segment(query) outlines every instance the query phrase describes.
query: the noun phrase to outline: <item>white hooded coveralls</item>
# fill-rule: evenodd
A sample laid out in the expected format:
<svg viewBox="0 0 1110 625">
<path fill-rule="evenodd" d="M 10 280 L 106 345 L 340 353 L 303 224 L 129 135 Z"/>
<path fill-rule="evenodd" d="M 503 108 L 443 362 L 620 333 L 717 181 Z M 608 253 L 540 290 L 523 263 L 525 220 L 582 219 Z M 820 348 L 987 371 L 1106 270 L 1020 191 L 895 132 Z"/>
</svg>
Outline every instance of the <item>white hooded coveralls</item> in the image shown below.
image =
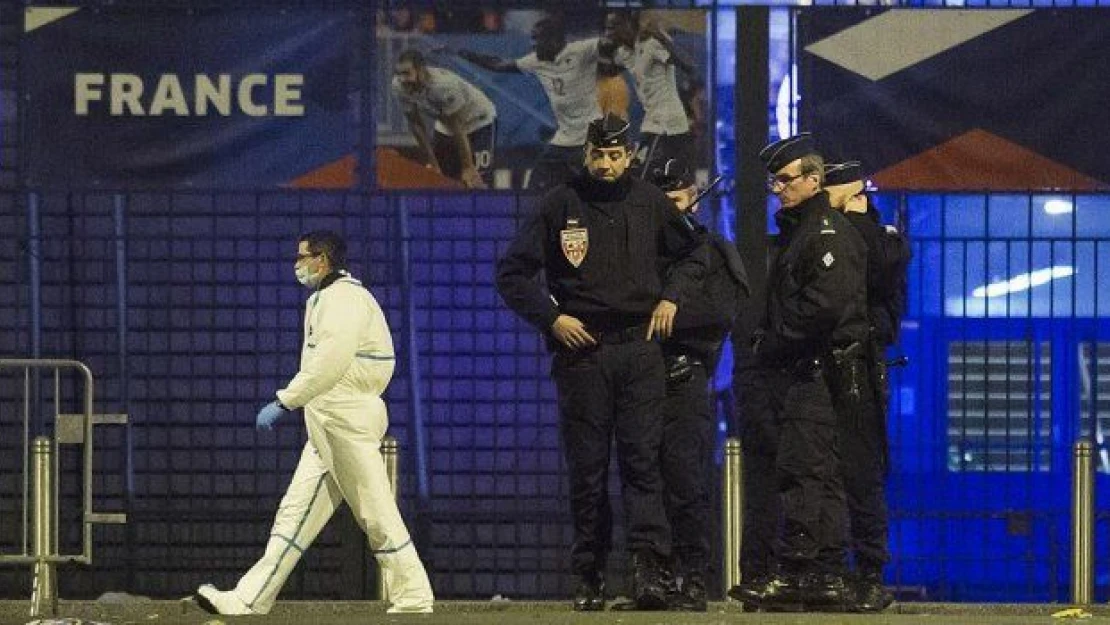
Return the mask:
<svg viewBox="0 0 1110 625">
<path fill-rule="evenodd" d="M 388 425 L 387 410 L 381 397 L 394 371 L 394 351 L 388 326 L 378 302 L 360 282 L 345 273 L 337 281 L 313 293 L 307 301 L 300 369 L 291 382 L 276 394 L 283 405 L 292 410 L 303 407 L 308 439 L 288 489 L 279 506 L 265 554 L 239 581 L 234 592 L 254 613 L 268 614 L 291 571 L 343 500 L 347 502 L 368 539 L 384 577 L 385 597 L 397 611 L 430 611 L 434 599 L 428 577 L 399 512 L 387 478 L 380 447 Z"/>
</svg>

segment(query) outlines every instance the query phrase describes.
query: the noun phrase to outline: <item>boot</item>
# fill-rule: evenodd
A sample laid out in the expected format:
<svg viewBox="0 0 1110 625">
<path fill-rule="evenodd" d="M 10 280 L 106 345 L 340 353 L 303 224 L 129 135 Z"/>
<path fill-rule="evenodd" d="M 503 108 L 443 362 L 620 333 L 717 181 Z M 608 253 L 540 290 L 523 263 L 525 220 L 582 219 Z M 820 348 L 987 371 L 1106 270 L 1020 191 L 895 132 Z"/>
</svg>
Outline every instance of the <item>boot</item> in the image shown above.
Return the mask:
<svg viewBox="0 0 1110 625">
<path fill-rule="evenodd" d="M 804 573 L 789 573 L 775 576 L 771 578 L 761 586 L 754 586 L 741 596 L 746 608 L 753 608 L 770 612 L 796 612 L 809 611 L 832 612 L 847 612 L 853 603 L 853 597 L 842 577 L 834 574 Z"/>
<path fill-rule="evenodd" d="M 668 610 L 675 611 L 684 611 L 707 612 L 707 593 L 703 575 L 699 573 L 689 573 L 683 576 L 681 588 L 668 595 Z"/>
<path fill-rule="evenodd" d="M 869 613 L 881 612 L 891 605 L 894 599 L 892 594 L 883 586 L 881 573 L 875 572 L 865 572 L 860 574 L 855 583 L 853 590 L 855 611 Z"/>
<path fill-rule="evenodd" d="M 772 579 L 775 575 L 768 573 L 759 574 L 747 577 L 738 585 L 731 587 L 727 592 L 728 597 L 740 602 L 746 606 L 753 605 L 758 602 L 761 593 Z"/>
<path fill-rule="evenodd" d="M 574 611 L 602 611 L 605 607 L 605 586 L 603 578 L 599 573 L 580 575 L 576 585 L 573 606 Z"/>
<path fill-rule="evenodd" d="M 662 565 L 659 558 L 649 552 L 643 552 L 632 555 L 632 573 L 631 600 L 613 605 L 611 609 L 617 611 L 650 611 L 665 610 L 668 606 L 667 599 L 668 591 L 667 574 Z"/>
<path fill-rule="evenodd" d="M 799 589 L 802 602 L 808 611 L 839 612 L 848 612 L 854 607 L 855 601 L 854 592 L 849 587 L 842 576 L 830 573 L 812 573 L 801 577 Z"/>
<path fill-rule="evenodd" d="M 650 552 L 643 552 L 633 556 L 632 560 L 633 570 L 633 583 L 632 587 L 633 599 L 641 610 L 666 610 L 667 581 L 668 576 L 659 558 Z"/>
<path fill-rule="evenodd" d="M 747 583 L 735 587 L 729 591 L 729 596 L 742 602 L 746 611 L 793 612 L 801 612 L 806 609 L 802 588 L 801 576 L 797 574 L 782 573 L 754 579 Z"/>
</svg>

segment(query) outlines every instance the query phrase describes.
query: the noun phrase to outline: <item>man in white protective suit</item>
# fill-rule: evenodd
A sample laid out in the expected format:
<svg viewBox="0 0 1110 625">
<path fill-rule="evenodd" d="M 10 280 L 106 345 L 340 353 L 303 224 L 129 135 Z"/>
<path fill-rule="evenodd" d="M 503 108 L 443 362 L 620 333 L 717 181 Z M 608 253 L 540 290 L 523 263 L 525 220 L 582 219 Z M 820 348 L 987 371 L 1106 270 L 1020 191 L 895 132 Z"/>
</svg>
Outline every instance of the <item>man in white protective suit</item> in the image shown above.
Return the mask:
<svg viewBox="0 0 1110 625">
<path fill-rule="evenodd" d="M 428 577 L 400 514 L 388 481 L 380 446 L 388 425 L 387 409 L 381 397 L 394 371 L 394 352 L 388 324 L 374 296 L 346 271 L 346 244 L 334 231 L 315 231 L 300 237 L 295 269 L 299 283 L 314 290 L 307 300 L 300 371 L 257 415 L 257 428 L 266 430 L 290 411 L 303 407 L 308 438 L 286 494 L 280 503 L 265 553 L 231 590 L 221 591 L 208 583 L 197 589 L 197 602 L 207 611 L 227 615 L 268 614 L 294 566 L 344 500 L 368 538 L 382 573 L 390 613 L 430 613 L 434 598 Z"/>
</svg>

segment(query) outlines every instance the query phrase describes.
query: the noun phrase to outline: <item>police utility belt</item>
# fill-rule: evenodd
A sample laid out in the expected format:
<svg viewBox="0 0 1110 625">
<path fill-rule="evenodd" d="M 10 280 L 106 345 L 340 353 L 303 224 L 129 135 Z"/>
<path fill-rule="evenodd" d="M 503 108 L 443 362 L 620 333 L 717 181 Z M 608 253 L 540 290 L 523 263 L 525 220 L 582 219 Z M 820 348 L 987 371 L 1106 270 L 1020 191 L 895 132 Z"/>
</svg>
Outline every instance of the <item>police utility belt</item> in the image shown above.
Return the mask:
<svg viewBox="0 0 1110 625">
<path fill-rule="evenodd" d="M 587 324 L 587 330 L 592 337 L 600 344 L 618 344 L 646 340 L 648 324 L 640 324 L 638 325 L 600 330 L 591 329 Z"/>
</svg>

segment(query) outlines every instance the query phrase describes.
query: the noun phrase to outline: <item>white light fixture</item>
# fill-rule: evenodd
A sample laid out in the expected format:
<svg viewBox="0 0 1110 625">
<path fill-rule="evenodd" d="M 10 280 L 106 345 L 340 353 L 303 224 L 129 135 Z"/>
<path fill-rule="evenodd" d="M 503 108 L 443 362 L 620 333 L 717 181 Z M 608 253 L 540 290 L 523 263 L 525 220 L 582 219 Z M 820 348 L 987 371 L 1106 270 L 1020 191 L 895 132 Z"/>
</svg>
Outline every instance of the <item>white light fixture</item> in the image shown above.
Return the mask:
<svg viewBox="0 0 1110 625">
<path fill-rule="evenodd" d="M 1043 207 L 1044 212 L 1049 215 L 1058 215 L 1071 214 L 1074 209 L 1073 204 L 1070 200 L 1057 198 L 1045 200 Z"/>
<path fill-rule="evenodd" d="M 785 138 L 793 136 L 797 133 L 797 121 L 794 109 L 801 97 L 796 93 L 797 65 L 792 63 L 789 75 L 784 76 L 777 93 L 775 111 L 777 132 L 780 138 Z"/>
<path fill-rule="evenodd" d="M 1028 273 L 1019 274 L 1009 279 L 977 287 L 972 292 L 972 298 L 991 298 L 1028 290 L 1034 287 L 1048 283 L 1052 280 L 1064 278 L 1074 275 L 1075 271 L 1074 267 L 1061 265 L 1038 270 Z"/>
</svg>

